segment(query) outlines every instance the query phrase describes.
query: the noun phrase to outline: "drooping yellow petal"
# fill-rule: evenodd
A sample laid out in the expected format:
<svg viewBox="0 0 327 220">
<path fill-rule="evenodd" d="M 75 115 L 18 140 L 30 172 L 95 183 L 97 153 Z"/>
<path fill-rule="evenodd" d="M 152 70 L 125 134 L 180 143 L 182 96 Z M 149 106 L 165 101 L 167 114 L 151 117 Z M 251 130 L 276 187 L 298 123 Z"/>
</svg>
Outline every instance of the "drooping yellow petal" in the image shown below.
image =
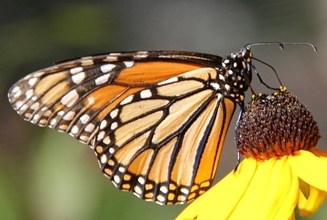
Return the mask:
<svg viewBox="0 0 327 220">
<path fill-rule="evenodd" d="M 290 220 L 296 220 L 295 217 L 294 211 L 293 214 L 289 219 Z"/>
<path fill-rule="evenodd" d="M 323 191 L 327 192 L 327 175 L 323 175 L 327 173 L 327 159 L 322 154 L 321 156 L 317 156 L 311 152 L 303 150 L 301 150 L 297 155 L 293 156 L 289 156 L 288 161 L 290 165 L 293 172 L 301 179 L 305 182 Z"/>
<path fill-rule="evenodd" d="M 327 160 L 327 152 L 321 150 L 315 147 L 316 148 L 311 148 L 313 149 L 309 150 L 317 156 L 323 159 L 323 160 Z"/>
<path fill-rule="evenodd" d="M 230 214 L 234 209 L 237 204 L 247 189 L 248 185 L 252 178 L 255 172 L 256 166 L 256 161 L 253 159 L 246 159 L 239 165 L 236 172 L 232 171 L 218 183 L 205 193 L 188 206 L 175 220 L 184 220 L 195 219 L 199 220 L 218 219 L 227 219 Z"/>
<path fill-rule="evenodd" d="M 273 219 L 291 219 L 297 202 L 298 186 L 297 176 L 293 175 L 287 161 L 287 157 L 284 157 L 279 160 L 273 159 L 267 160 L 263 162 L 258 162 L 257 170 L 247 190 L 232 214 L 229 219 L 259 219 L 257 220 L 266 219 L 266 220 Z"/>
<path fill-rule="evenodd" d="M 316 188 L 310 185 L 309 184 L 309 189 L 310 193 L 308 199 L 300 189 L 299 192 L 299 199 L 298 204 L 299 214 L 303 216 L 309 217 L 316 212 L 318 208 L 319 208 L 326 198 L 327 197 L 327 193 Z"/>
<path fill-rule="evenodd" d="M 294 212 L 294 208 L 296 207 L 296 203 L 298 198 L 298 178 L 291 170 L 287 162 L 286 156 L 280 160 L 276 161 L 275 166 L 272 173 L 270 186 L 268 187 L 269 193 L 265 199 L 267 199 L 267 201 L 264 214 L 275 211 L 275 215 L 269 215 L 273 218 L 270 219 L 295 219 Z M 274 197 L 275 201 L 269 199 Z"/>
</svg>

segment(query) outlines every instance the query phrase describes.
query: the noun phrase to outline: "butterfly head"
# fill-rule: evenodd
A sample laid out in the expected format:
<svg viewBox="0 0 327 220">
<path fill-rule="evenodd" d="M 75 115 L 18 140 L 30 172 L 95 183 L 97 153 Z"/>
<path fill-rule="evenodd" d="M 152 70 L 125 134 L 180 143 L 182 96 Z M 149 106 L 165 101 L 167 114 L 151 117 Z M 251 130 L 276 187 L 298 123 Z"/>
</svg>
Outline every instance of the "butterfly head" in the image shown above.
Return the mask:
<svg viewBox="0 0 327 220">
<path fill-rule="evenodd" d="M 244 99 L 244 92 L 248 89 L 252 79 L 252 60 L 253 54 L 249 48 L 242 48 L 241 50 L 235 53 L 231 53 L 229 56 L 225 57 L 222 61 L 222 68 L 223 66 L 222 72 L 224 79 L 225 83 L 226 83 L 229 96 L 233 97 L 236 102 L 242 102 Z"/>
</svg>

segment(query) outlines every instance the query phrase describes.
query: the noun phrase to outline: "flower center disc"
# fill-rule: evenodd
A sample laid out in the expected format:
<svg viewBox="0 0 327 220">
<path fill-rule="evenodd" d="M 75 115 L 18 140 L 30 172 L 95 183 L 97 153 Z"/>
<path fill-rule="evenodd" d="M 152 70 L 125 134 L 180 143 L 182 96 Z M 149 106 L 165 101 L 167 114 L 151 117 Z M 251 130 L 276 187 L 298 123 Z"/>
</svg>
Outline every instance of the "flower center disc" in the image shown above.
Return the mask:
<svg viewBox="0 0 327 220">
<path fill-rule="evenodd" d="M 279 157 L 292 154 L 299 150 L 308 150 L 316 145 L 320 137 L 317 124 L 309 110 L 292 94 L 285 90 L 286 91 L 280 91 L 270 95 L 263 94 L 255 97 L 253 101 L 246 106 L 243 116 L 236 129 L 237 139 L 237 145 L 242 156 L 247 158 L 252 157 L 261 160 L 268 159 L 274 157 Z"/>
</svg>

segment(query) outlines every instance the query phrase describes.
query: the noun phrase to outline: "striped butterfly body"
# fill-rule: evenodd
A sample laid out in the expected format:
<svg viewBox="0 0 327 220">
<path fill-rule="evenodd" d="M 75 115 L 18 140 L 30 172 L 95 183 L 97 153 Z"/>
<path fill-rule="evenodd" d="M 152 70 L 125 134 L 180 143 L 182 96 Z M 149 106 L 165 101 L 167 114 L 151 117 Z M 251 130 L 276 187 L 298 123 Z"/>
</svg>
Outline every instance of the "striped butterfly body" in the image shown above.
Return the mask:
<svg viewBox="0 0 327 220">
<path fill-rule="evenodd" d="M 251 80 L 252 54 L 249 48 L 244 48 L 224 58 L 212 55 L 198 53 L 175 51 L 153 51 L 114 53 L 84 57 L 59 63 L 53 66 L 31 73 L 16 83 L 9 91 L 9 100 L 13 107 L 24 119 L 40 126 L 48 126 L 61 132 L 65 132 L 91 147 L 94 151 L 102 171 L 118 189 L 131 192 L 142 199 L 162 204 L 180 204 L 192 201 L 210 187 L 215 174 L 226 133 L 237 103 L 243 104 L 244 94 Z"/>
</svg>

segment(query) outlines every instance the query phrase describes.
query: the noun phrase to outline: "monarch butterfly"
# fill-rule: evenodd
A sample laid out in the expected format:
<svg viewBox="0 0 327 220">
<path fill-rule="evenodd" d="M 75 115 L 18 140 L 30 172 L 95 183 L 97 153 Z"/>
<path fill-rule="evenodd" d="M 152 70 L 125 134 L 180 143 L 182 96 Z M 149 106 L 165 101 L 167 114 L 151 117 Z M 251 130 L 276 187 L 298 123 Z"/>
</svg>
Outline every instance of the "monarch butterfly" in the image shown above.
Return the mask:
<svg viewBox="0 0 327 220">
<path fill-rule="evenodd" d="M 178 51 L 143 51 L 101 54 L 64 61 L 53 66 L 31 73 L 13 85 L 8 94 L 9 100 L 13 107 L 24 119 L 40 126 L 46 126 L 68 134 L 93 148 L 101 170 L 113 183 L 119 189 L 130 192 L 142 199 L 160 204 L 179 204 L 190 202 L 209 189 L 214 178 L 226 133 L 237 104 L 243 106 L 244 94 L 251 82 L 253 65 L 251 47 L 258 44 L 249 44 L 237 52 L 225 57 L 199 53 Z"/>
</svg>

